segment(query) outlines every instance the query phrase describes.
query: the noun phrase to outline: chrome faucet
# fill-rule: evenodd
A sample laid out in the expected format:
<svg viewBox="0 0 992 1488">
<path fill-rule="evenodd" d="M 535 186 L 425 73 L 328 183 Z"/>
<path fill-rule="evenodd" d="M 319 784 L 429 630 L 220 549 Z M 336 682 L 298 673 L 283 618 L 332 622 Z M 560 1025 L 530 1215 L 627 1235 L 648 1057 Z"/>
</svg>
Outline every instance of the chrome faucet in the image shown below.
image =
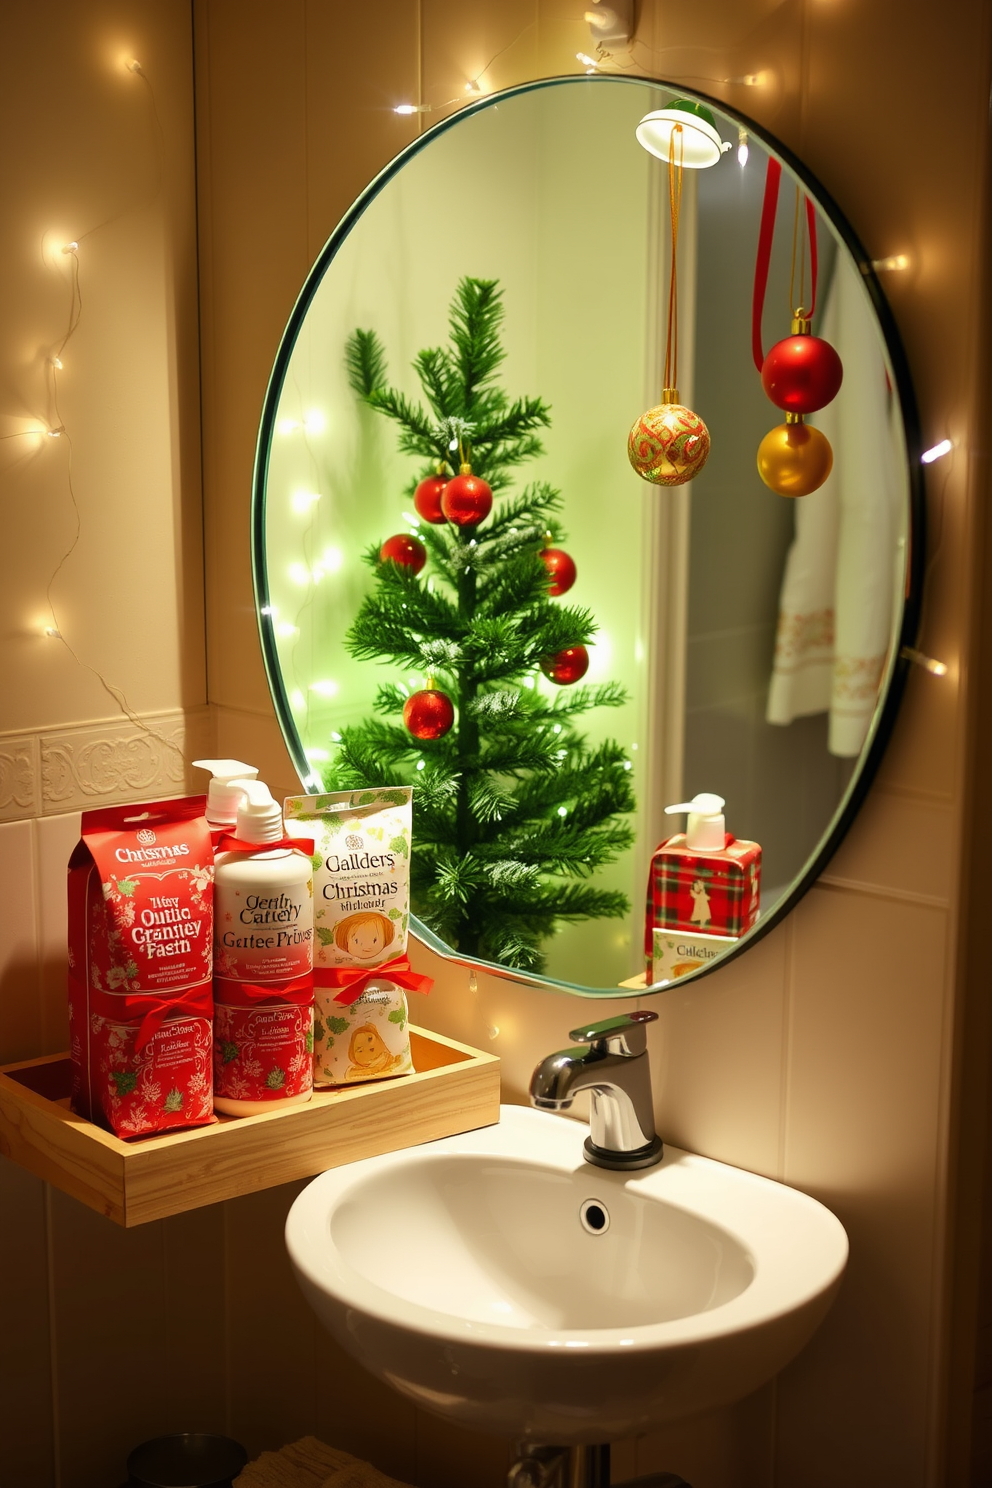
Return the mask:
<svg viewBox="0 0 992 1488">
<path fill-rule="evenodd" d="M 548 1055 L 535 1070 L 530 1083 L 530 1099 L 537 1108 L 552 1111 L 568 1110 L 579 1091 L 591 1091 L 590 1134 L 583 1145 L 586 1161 L 605 1168 L 634 1169 L 656 1164 L 663 1155 L 663 1143 L 655 1132 L 646 1033 L 647 1024 L 656 1020 L 658 1013 L 638 1010 L 570 1031 L 569 1037 L 578 1045 Z"/>
</svg>

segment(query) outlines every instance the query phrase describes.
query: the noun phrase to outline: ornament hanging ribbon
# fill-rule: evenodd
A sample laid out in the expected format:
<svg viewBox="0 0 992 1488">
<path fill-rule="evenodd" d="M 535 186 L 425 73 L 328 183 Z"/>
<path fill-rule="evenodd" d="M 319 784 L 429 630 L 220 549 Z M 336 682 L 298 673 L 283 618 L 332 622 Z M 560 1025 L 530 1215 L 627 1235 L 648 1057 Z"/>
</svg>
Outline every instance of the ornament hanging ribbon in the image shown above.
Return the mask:
<svg viewBox="0 0 992 1488">
<path fill-rule="evenodd" d="M 765 360 L 762 342 L 762 322 L 776 217 L 782 168 L 778 161 L 769 156 L 767 164 L 766 178 L 757 252 L 752 303 L 752 354 L 757 370 L 761 373 Z M 815 209 L 809 197 L 804 197 L 810 253 L 811 298 L 809 308 L 794 306 L 794 314 L 811 320 L 815 309 L 818 273 L 818 257 Z M 804 288 L 805 267 L 803 262 L 800 290 L 801 296 Z M 795 264 L 795 241 L 793 247 L 793 279 Z M 790 283 L 790 301 L 793 287 Z"/>
<path fill-rule="evenodd" d="M 434 983 L 431 977 L 413 972 L 408 956 L 402 956 L 370 969 L 358 967 L 314 968 L 314 987 L 341 988 L 333 1000 L 344 1006 L 350 1006 L 361 996 L 371 982 L 378 980 L 389 981 L 402 988 L 424 994 L 429 993 Z"/>
<path fill-rule="evenodd" d="M 643 413 L 631 428 L 628 438 L 628 460 L 637 474 L 651 483 L 670 487 L 684 484 L 693 479 L 706 462 L 710 447 L 709 431 L 700 416 L 680 402 L 677 384 L 678 368 L 678 328 L 677 257 L 684 161 L 684 132 L 681 124 L 673 124 L 669 138 L 668 153 L 669 200 L 671 232 L 669 288 L 664 379 L 661 404 Z"/>
<path fill-rule="evenodd" d="M 315 849 L 314 839 L 284 837 L 275 841 L 261 843 L 244 841 L 233 834 L 221 836 L 216 852 L 229 852 L 252 853 L 282 849 L 296 850 L 308 857 L 313 857 Z"/>
<path fill-rule="evenodd" d="M 314 981 L 312 973 L 305 973 L 297 977 L 275 984 L 264 985 L 217 978 L 215 1000 L 220 1005 L 234 1007 L 250 1007 L 260 1003 L 289 1004 L 304 1008 L 310 1006 L 313 1000 Z"/>
</svg>

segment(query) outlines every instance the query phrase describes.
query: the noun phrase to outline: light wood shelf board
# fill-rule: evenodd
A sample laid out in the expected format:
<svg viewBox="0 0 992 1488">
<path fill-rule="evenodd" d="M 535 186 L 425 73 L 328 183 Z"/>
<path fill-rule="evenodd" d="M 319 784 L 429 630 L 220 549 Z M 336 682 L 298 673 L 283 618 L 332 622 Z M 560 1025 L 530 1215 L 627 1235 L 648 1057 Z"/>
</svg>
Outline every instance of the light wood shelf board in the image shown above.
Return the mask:
<svg viewBox="0 0 992 1488">
<path fill-rule="evenodd" d="M 223 1117 L 210 1126 L 127 1142 L 69 1111 L 70 1060 L 64 1053 L 0 1068 L 0 1153 L 126 1228 L 315 1174 L 347 1162 L 492 1124 L 499 1119 L 499 1059 L 440 1035 L 411 1027 L 411 1042 L 416 1074 L 316 1093 L 308 1104 L 244 1118 Z"/>
</svg>

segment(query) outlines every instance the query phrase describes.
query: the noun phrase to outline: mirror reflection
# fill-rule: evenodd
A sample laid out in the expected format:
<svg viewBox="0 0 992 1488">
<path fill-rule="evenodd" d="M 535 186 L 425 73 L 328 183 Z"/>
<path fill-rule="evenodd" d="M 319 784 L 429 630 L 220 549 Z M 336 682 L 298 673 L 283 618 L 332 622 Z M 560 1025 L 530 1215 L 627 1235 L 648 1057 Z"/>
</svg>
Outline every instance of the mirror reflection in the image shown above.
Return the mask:
<svg viewBox="0 0 992 1488">
<path fill-rule="evenodd" d="M 816 209 L 817 297 L 812 332 L 837 350 L 845 372 L 837 397 L 804 420 L 830 441 L 833 471 L 814 493 L 792 500 L 768 488 L 757 471 L 758 445 L 787 415 L 766 396 L 752 354 L 752 303 L 768 151 L 725 112 L 713 110 L 713 130 L 734 148 L 682 175 L 677 268 L 679 404 L 699 413 L 712 441 L 705 464 L 686 485 L 648 484 L 628 463 L 627 431 L 663 394 L 671 264 L 670 167 L 638 145 L 634 128 L 677 98 L 663 87 L 595 76 L 505 94 L 435 130 L 371 191 L 316 264 L 280 350 L 261 428 L 255 522 L 260 624 L 280 723 L 309 790 L 404 782 L 415 785 L 414 906 L 424 937 L 440 948 L 599 993 L 696 974 L 769 922 L 821 851 L 862 771 L 893 673 L 903 605 L 910 499 L 904 433 L 884 341 L 858 268 L 831 222 Z M 798 278 L 809 296 L 806 202 L 786 167 L 771 246 L 762 330 L 764 349 L 790 334 Z"/>
</svg>

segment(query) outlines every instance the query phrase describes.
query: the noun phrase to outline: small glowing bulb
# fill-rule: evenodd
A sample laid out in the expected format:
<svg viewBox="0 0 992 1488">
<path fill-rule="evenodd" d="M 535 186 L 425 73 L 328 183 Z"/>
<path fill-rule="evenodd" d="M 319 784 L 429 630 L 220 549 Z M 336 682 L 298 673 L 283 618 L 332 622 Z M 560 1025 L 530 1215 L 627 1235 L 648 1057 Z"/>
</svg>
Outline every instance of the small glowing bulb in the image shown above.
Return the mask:
<svg viewBox="0 0 992 1488">
<path fill-rule="evenodd" d="M 342 735 L 338 732 L 332 731 L 330 735 L 331 740 L 336 743 L 342 741 Z"/>
<path fill-rule="evenodd" d="M 594 70 L 598 67 L 598 63 L 596 59 L 583 52 L 580 51 L 575 54 L 577 60 L 589 69 Z"/>
<path fill-rule="evenodd" d="M 301 423 L 297 420 L 287 418 L 277 421 L 277 430 L 280 434 L 287 435 L 295 432 L 301 428 Z"/>
<path fill-rule="evenodd" d="M 299 634 L 299 628 L 288 622 L 283 622 L 276 627 L 276 632 L 280 637 L 287 638 L 291 638 Z"/>
<path fill-rule="evenodd" d="M 63 370 L 63 363 L 60 357 L 54 356 L 49 359 L 50 364 L 54 369 L 59 371 Z"/>
<path fill-rule="evenodd" d="M 419 760 L 416 766 L 417 771 L 423 771 L 425 768 L 425 761 Z"/>
<path fill-rule="evenodd" d="M 344 563 L 344 556 L 342 551 L 338 548 L 330 546 L 324 550 L 320 562 L 325 573 L 335 573 L 340 571 Z"/>
<path fill-rule="evenodd" d="M 307 513 L 320 499 L 320 493 L 307 491 L 299 491 L 294 494 L 291 502 L 293 510 L 299 513 Z"/>
<path fill-rule="evenodd" d="M 552 732 L 556 734 L 560 734 L 561 730 L 561 725 L 556 723 L 553 727 Z"/>
<path fill-rule="evenodd" d="M 749 153 L 747 131 L 740 126 L 737 154 L 738 163 L 742 168 L 746 165 Z"/>
<path fill-rule="evenodd" d="M 293 582 L 300 585 L 307 585 L 310 581 L 310 572 L 302 563 L 292 563 L 288 569 L 288 575 Z"/>
<path fill-rule="evenodd" d="M 392 110 L 396 114 L 406 116 L 421 113 L 425 113 L 430 111 L 430 105 L 415 105 L 407 103 L 397 106 Z"/>
<path fill-rule="evenodd" d="M 498 1025 L 491 1025 L 487 1027 L 487 1032 L 488 1036 L 492 1041 L 499 1037 L 500 1029 Z"/>
<path fill-rule="evenodd" d="M 872 260 L 872 267 L 877 271 L 899 271 L 907 269 L 910 265 L 910 258 L 905 252 Z"/>
<path fill-rule="evenodd" d="M 452 452 L 458 450 L 458 442 L 457 438 L 453 438 L 449 443 L 448 449 Z"/>
<path fill-rule="evenodd" d="M 481 95 L 482 91 L 481 87 L 477 80 L 472 80 L 465 85 L 465 92 L 474 95 Z"/>
<path fill-rule="evenodd" d="M 558 813 L 559 817 L 563 817 L 567 816 L 567 808 L 563 806 L 558 808 Z"/>
<path fill-rule="evenodd" d="M 56 428 L 50 429 L 46 431 L 48 437 L 54 439 L 60 438 L 65 431 L 64 429 L 64 425 L 61 425 Z"/>
<path fill-rule="evenodd" d="M 326 426 L 326 420 L 323 414 L 317 410 L 311 410 L 305 416 L 303 422 L 303 429 L 309 435 L 322 433 Z"/>
<path fill-rule="evenodd" d="M 61 639 L 62 638 L 60 630 L 57 627 L 49 625 L 43 628 L 45 637 Z"/>
<path fill-rule="evenodd" d="M 297 709 L 304 709 L 306 702 L 304 694 L 298 688 L 292 692 L 290 701 L 293 707 Z"/>
<path fill-rule="evenodd" d="M 136 58 L 130 57 L 125 62 L 125 66 L 127 70 L 138 75 L 143 71 L 140 63 Z"/>
<path fill-rule="evenodd" d="M 912 647 L 906 646 L 901 649 L 900 656 L 919 665 L 932 674 L 939 677 L 945 676 L 949 670 L 947 664 L 929 656 Z"/>
<path fill-rule="evenodd" d="M 74 254 L 78 253 L 78 241 L 71 241 L 63 246 L 61 250 L 63 254 Z"/>
<path fill-rule="evenodd" d="M 632 768 L 632 763 L 629 761 L 625 761 L 623 767 L 625 771 L 630 771 Z"/>
<path fill-rule="evenodd" d="M 315 682 L 311 684 L 309 690 L 315 692 L 321 696 L 330 697 L 336 696 L 339 691 L 339 685 L 333 680 L 328 679 Z"/>
<path fill-rule="evenodd" d="M 949 439 L 945 439 L 921 454 L 921 461 L 928 464 L 933 462 L 950 452 L 953 446 Z"/>
<path fill-rule="evenodd" d="M 317 748 L 306 750 L 306 757 L 309 763 L 320 762 L 328 760 L 330 756 L 328 751 Z"/>
<path fill-rule="evenodd" d="M 276 615 L 278 611 L 277 607 L 273 605 L 265 605 L 260 608 L 260 612 L 263 616 L 267 616 L 271 617 Z"/>
</svg>

